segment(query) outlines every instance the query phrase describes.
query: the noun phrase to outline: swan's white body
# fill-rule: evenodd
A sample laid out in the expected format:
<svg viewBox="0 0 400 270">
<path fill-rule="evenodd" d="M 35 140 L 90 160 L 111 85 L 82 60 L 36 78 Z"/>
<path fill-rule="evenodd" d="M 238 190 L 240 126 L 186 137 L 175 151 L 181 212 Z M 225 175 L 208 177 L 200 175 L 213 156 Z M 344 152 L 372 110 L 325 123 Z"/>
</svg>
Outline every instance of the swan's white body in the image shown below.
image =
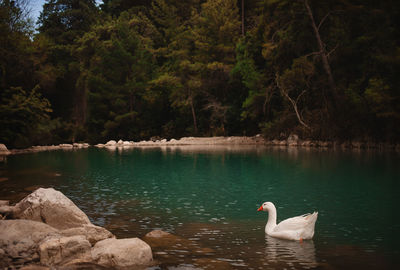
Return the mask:
<svg viewBox="0 0 400 270">
<path fill-rule="evenodd" d="M 273 203 L 269 202 L 264 202 L 257 211 L 268 211 L 268 221 L 265 228 L 265 233 L 273 237 L 290 240 L 300 240 L 312 239 L 314 232 L 315 224 L 318 216 L 318 212 L 314 212 L 313 214 L 307 214 L 300 216 L 293 217 L 285 220 L 276 225 L 277 215 L 276 209 Z"/>
</svg>

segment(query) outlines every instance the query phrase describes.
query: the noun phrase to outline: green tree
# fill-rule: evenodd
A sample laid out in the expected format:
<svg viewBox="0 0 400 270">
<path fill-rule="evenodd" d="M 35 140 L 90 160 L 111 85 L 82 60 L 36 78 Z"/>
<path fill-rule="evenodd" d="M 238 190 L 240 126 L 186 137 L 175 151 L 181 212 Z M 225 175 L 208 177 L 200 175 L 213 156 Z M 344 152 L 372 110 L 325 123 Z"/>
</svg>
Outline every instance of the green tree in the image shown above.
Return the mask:
<svg viewBox="0 0 400 270">
<path fill-rule="evenodd" d="M 51 71 L 54 78 L 43 85 L 43 92 L 49 99 L 54 107 L 54 117 L 60 117 L 68 123 L 74 123 L 74 127 L 71 131 L 71 135 L 72 141 L 83 138 L 85 134 L 79 134 L 83 130 L 86 119 L 86 94 L 82 87 L 77 86 L 79 76 L 80 78 L 79 62 L 74 52 L 77 40 L 83 36 L 97 20 L 98 11 L 94 0 L 48 0 L 45 4 L 38 20 L 39 28 L 39 33 L 36 38 L 38 49 L 44 50 L 40 53 L 46 57 L 41 57 L 40 61 L 37 65 L 44 70 Z M 40 79 L 47 79 L 42 72 Z"/>
<path fill-rule="evenodd" d="M 171 136 L 175 136 L 183 134 L 198 134 L 198 115 L 197 100 L 201 83 L 198 75 L 199 71 L 199 66 L 194 63 L 194 39 L 192 33 L 192 22 L 190 17 L 181 17 L 180 9 L 188 7 L 178 2 L 178 8 L 164 0 L 153 1 L 152 7 L 149 12 L 153 21 L 160 33 L 160 37 L 159 41 L 155 43 L 155 48 L 154 52 L 157 57 L 160 68 L 158 74 L 158 78 L 152 81 L 153 87 L 163 90 L 167 95 L 170 105 L 175 111 L 171 112 L 175 119 L 168 121 L 165 125 L 165 130 L 174 130 L 180 132 L 175 134 L 167 133 Z M 197 13 L 196 5 L 190 8 L 193 15 Z M 186 123 L 188 118 L 192 118 L 192 124 Z"/>
<path fill-rule="evenodd" d="M 33 79 L 32 75 L 33 71 L 33 64 L 32 43 L 30 38 L 33 30 L 33 26 L 29 16 L 24 9 L 24 1 L 16 1 L 2 0 L 0 3 L 0 88 L 5 89 L 14 86 L 22 86 L 28 89 L 33 87 Z"/>
<path fill-rule="evenodd" d="M 225 126 L 227 121 L 227 115 L 231 107 L 229 103 L 229 99 L 232 89 L 229 84 L 230 73 L 235 63 L 235 52 L 236 44 L 241 34 L 240 27 L 239 12 L 236 1 L 230 0 L 220 0 L 216 1 L 207 1 L 201 5 L 201 10 L 199 14 L 194 14 L 192 33 L 194 40 L 195 49 L 194 54 L 194 61 L 196 66 L 200 66 L 201 85 L 203 100 L 203 109 L 209 113 L 208 121 L 208 125 L 212 134 L 226 134 Z"/>
<path fill-rule="evenodd" d="M 35 135 L 39 132 L 41 126 L 48 124 L 49 118 L 49 114 L 52 110 L 49 101 L 42 97 L 40 93 L 38 93 L 39 87 L 36 87 L 29 92 L 24 90 L 20 87 L 12 87 L 2 92 L 0 107 L 0 126 L 2 127 L 0 131 L 0 140 L 8 145 L 12 147 L 27 147 L 33 143 Z"/>
<path fill-rule="evenodd" d="M 78 81 L 79 87 L 88 94 L 88 124 L 89 132 L 94 139 L 109 138 L 133 138 L 138 139 L 146 136 L 151 128 L 145 125 L 150 125 L 151 119 L 144 118 L 151 116 L 151 112 L 147 112 L 146 88 L 152 77 L 153 67 L 153 60 L 150 50 L 152 46 L 152 40 L 148 37 L 153 35 L 155 30 L 143 14 L 133 15 L 123 13 L 116 21 L 110 20 L 96 26 L 79 40 L 79 46 L 76 51 L 80 61 L 81 76 Z"/>
<path fill-rule="evenodd" d="M 148 0 L 103 0 L 103 2 L 101 5 L 101 9 L 108 14 L 117 17 L 123 12 L 129 10 L 134 12 L 145 11 L 146 7 L 150 6 L 152 1 Z"/>
</svg>

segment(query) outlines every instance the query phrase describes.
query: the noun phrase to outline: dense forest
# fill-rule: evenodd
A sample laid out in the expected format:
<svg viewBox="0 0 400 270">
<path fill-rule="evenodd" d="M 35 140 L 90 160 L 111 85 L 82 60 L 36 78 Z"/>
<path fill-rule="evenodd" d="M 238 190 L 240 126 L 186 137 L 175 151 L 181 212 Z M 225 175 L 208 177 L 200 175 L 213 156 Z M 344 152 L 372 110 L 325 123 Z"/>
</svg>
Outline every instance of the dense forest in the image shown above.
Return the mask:
<svg viewBox="0 0 400 270">
<path fill-rule="evenodd" d="M 165 138 L 178 138 L 184 136 L 254 135 L 260 133 L 269 138 L 282 138 L 294 133 L 305 139 L 399 142 L 400 136 L 400 19 L 399 6 L 396 0 L 187 0 L 105 0 L 98 6 L 95 0 L 46 0 L 37 23 L 33 23 L 27 8 L 27 0 L 0 0 L 0 141 L 8 146 L 18 148 L 39 144 L 84 141 L 95 143 L 110 139 L 139 140 L 157 136 Z"/>
</svg>

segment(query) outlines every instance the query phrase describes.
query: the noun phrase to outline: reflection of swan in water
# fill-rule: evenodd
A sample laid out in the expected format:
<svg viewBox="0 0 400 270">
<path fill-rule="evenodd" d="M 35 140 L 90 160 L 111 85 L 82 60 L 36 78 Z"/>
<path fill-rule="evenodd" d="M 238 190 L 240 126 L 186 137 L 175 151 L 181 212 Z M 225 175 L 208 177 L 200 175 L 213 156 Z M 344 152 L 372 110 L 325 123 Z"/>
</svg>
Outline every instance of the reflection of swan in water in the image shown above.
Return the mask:
<svg viewBox="0 0 400 270">
<path fill-rule="evenodd" d="M 305 241 L 301 243 L 292 241 L 279 239 L 266 235 L 266 244 L 265 253 L 267 262 L 275 263 L 282 266 L 283 265 L 292 266 L 297 269 L 296 265 L 301 267 L 308 268 L 312 268 L 317 266 L 314 244 L 312 240 L 308 241 Z"/>
</svg>

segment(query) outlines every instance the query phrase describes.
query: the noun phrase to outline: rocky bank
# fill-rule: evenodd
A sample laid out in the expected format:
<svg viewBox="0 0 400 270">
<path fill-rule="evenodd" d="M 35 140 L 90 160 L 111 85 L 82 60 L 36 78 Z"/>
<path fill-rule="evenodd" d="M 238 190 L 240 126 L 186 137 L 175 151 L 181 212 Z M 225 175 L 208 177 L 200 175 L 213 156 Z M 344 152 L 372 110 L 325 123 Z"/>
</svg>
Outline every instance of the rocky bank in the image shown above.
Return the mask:
<svg viewBox="0 0 400 270">
<path fill-rule="evenodd" d="M 14 206 L 10 206 L 7 201 L 0 201 L 0 268 L 9 269 L 16 269 L 24 267 L 45 267 L 42 269 L 99 269 L 103 268 L 112 269 L 144 269 L 154 263 L 151 247 L 145 242 L 138 238 L 117 239 L 112 233 L 101 227 L 92 224 L 86 214 L 79 209 L 74 203 L 60 192 L 50 188 L 39 188 Z"/>
<path fill-rule="evenodd" d="M 100 143 L 93 146 L 99 148 L 106 148 L 110 150 L 125 148 L 143 147 L 194 146 L 250 146 L 252 145 L 291 148 L 322 149 L 351 150 L 359 150 L 364 149 L 369 150 L 400 151 L 400 144 L 388 143 L 381 143 L 369 141 L 329 141 L 302 139 L 296 134 L 290 134 L 287 138 L 267 140 L 261 134 L 254 136 L 206 137 L 185 137 L 178 139 L 170 139 L 170 140 L 154 137 L 149 140 L 144 140 L 139 142 L 119 140 L 111 140 L 105 143 Z M 8 150 L 4 144 L 0 144 L 0 157 L 5 155 L 57 150 L 70 150 L 90 147 L 89 143 L 74 143 L 72 144 L 64 144 L 45 146 L 35 146 L 25 149 L 14 149 Z"/>
</svg>

